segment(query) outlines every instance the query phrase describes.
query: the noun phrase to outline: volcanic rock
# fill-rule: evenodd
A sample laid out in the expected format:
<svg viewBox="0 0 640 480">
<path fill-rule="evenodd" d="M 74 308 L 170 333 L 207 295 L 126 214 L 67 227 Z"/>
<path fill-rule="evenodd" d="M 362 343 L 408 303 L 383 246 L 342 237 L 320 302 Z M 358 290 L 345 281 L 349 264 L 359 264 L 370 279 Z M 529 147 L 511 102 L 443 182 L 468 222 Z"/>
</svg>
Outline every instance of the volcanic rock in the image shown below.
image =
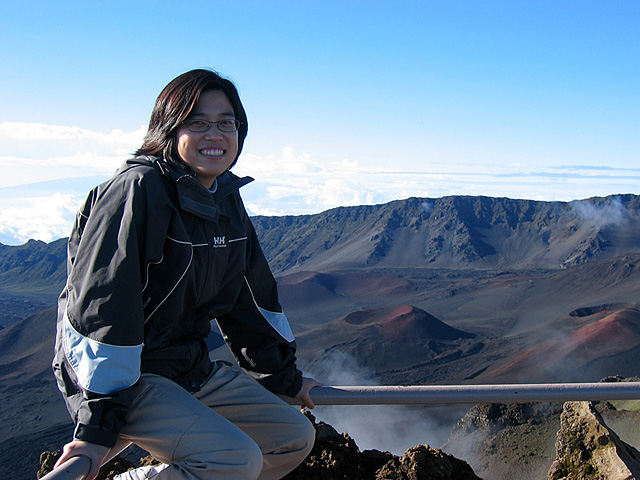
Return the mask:
<svg viewBox="0 0 640 480">
<path fill-rule="evenodd" d="M 513 404 L 485 403 L 475 405 L 454 427 L 449 438 L 442 448 L 453 455 L 469 462 L 477 473 L 485 478 L 527 480 L 544 478 L 553 460 L 555 451 L 555 440 L 562 408 L 562 403 L 519 403 Z"/>
<path fill-rule="evenodd" d="M 561 417 L 561 428 L 558 434 L 556 444 L 556 459 L 548 473 L 547 480 L 623 480 L 640 478 L 640 452 L 620 439 L 618 435 L 608 428 L 601 416 L 596 410 L 592 402 L 566 402 Z"/>
<path fill-rule="evenodd" d="M 340 434 L 331 426 L 322 422 L 316 422 L 314 416 L 307 412 L 316 429 L 316 442 L 309 456 L 298 468 L 284 478 L 284 480 L 428 480 L 473 480 L 480 479 L 467 463 L 443 452 L 427 445 L 416 446 L 408 450 L 400 457 L 387 452 L 372 450 L 360 451 L 355 442 L 347 433 Z"/>
<path fill-rule="evenodd" d="M 472 468 L 465 462 L 427 445 L 421 445 L 410 449 L 401 457 L 395 457 L 384 465 L 376 474 L 375 480 L 473 480 L 481 478 L 474 473 Z"/>
</svg>

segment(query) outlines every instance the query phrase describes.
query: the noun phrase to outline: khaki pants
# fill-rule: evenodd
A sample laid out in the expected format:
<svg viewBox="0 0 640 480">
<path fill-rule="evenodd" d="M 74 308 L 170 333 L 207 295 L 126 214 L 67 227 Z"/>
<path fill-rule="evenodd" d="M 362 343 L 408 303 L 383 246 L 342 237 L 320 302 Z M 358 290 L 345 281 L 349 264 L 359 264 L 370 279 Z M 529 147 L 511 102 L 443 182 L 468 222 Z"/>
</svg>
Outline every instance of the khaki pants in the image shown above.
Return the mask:
<svg viewBox="0 0 640 480">
<path fill-rule="evenodd" d="M 155 375 L 145 374 L 141 377 L 135 399 L 120 436 L 148 451 L 157 459 L 169 465 L 154 476 L 154 480 L 255 479 L 279 479 L 295 468 L 308 454 L 314 443 L 315 431 L 310 421 L 295 408 L 287 404 L 258 384 L 237 368 L 225 362 L 216 362 L 212 373 L 198 393 L 192 395 L 168 379 Z M 128 478 L 145 478 L 140 471 L 139 477 L 134 475 Z"/>
</svg>

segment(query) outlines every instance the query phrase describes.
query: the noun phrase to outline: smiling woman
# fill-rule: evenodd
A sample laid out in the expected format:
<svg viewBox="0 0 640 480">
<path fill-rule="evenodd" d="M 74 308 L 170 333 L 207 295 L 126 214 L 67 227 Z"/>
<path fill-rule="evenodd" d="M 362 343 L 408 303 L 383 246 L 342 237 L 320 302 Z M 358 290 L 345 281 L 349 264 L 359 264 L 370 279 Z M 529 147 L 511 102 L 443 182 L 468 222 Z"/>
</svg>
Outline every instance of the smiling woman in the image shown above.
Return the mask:
<svg viewBox="0 0 640 480">
<path fill-rule="evenodd" d="M 207 188 L 211 188 L 218 176 L 231 167 L 237 158 L 238 150 L 238 136 L 237 129 L 240 122 L 236 120 L 233 108 L 225 93 L 215 90 L 204 92 L 188 118 L 176 131 L 178 155 L 193 171 L 197 179 Z"/>
<path fill-rule="evenodd" d="M 217 478 L 280 478 L 299 465 L 313 446 L 315 431 L 308 419 L 274 394 L 298 398 L 302 404 L 313 407 L 309 391 L 320 383 L 302 376 L 296 365 L 296 343 L 279 301 L 276 284 L 238 191 L 253 179 L 231 174 L 247 132 L 247 118 L 234 85 L 213 71 L 198 69 L 183 74 L 171 82 L 158 96 L 142 148 L 109 180 L 93 189 L 78 213 L 68 244 L 68 280 L 59 300 L 55 359 L 53 365 L 58 384 L 76 425 L 73 440 L 66 445 L 56 467 L 81 454 L 91 459 L 91 480 L 116 443 L 124 439 L 148 451 L 164 464 L 151 472 L 135 471 L 116 476 L 120 480 L 147 478 L 147 474 L 173 480 Z M 211 361 L 207 343 L 214 318 L 237 362 Z"/>
</svg>

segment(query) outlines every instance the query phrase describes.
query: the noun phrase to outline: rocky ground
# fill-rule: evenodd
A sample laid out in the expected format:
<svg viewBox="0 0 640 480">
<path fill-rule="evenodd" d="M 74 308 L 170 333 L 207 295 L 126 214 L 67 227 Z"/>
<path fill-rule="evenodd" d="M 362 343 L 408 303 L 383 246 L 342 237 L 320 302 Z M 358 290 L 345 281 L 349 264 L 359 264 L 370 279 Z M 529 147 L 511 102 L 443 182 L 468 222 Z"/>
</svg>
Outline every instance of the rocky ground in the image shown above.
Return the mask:
<svg viewBox="0 0 640 480">
<path fill-rule="evenodd" d="M 286 480 L 481 480 L 467 463 L 430 446 L 426 445 L 417 446 L 408 450 L 401 456 L 375 450 L 360 451 L 354 440 L 346 433 L 339 434 L 333 427 L 325 423 L 316 421 L 314 416 L 306 412 L 316 429 L 316 442 L 312 451 L 305 461 L 295 470 L 283 479 Z M 103 467 L 97 480 L 110 480 L 113 476 L 136 466 L 133 462 L 117 457 Z M 43 452 L 40 459 L 41 466 L 37 476 L 38 480 L 50 472 L 61 452 Z M 140 460 L 140 466 L 153 463 L 152 457 L 146 457 Z"/>
<path fill-rule="evenodd" d="M 561 417 L 561 428 L 556 439 L 556 458 L 548 473 L 548 480 L 623 480 L 640 478 L 640 452 L 625 442 L 612 430 L 608 427 L 592 402 L 566 402 Z"/>
<path fill-rule="evenodd" d="M 459 458 L 463 458 L 473 465 L 476 472 L 484 478 L 493 480 L 504 479 L 535 480 L 544 479 L 555 456 L 555 439 L 560 426 L 559 418 L 562 411 L 562 403 L 524 403 L 520 404 L 477 404 L 457 423 L 443 449 Z"/>
<path fill-rule="evenodd" d="M 542 480 L 625 480 L 640 479 L 637 449 L 640 445 L 640 415 L 637 401 L 615 402 L 585 402 L 502 404 L 477 404 L 455 426 L 449 439 L 441 448 L 447 452 L 468 462 L 480 477 L 495 480 Z M 605 381 L 623 381 L 624 379 L 612 377 Z"/>
</svg>

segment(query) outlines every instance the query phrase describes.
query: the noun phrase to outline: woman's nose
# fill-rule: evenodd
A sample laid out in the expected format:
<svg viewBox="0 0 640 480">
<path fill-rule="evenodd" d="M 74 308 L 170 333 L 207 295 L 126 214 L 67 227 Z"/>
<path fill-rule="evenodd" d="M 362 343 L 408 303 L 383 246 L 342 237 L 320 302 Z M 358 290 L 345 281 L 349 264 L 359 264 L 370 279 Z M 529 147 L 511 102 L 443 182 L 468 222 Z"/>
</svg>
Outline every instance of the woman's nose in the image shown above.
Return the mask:
<svg viewBox="0 0 640 480">
<path fill-rule="evenodd" d="M 209 130 L 205 132 L 205 138 L 208 139 L 221 139 L 222 137 L 222 132 L 218 129 L 217 125 L 212 125 L 210 129 Z"/>
</svg>

